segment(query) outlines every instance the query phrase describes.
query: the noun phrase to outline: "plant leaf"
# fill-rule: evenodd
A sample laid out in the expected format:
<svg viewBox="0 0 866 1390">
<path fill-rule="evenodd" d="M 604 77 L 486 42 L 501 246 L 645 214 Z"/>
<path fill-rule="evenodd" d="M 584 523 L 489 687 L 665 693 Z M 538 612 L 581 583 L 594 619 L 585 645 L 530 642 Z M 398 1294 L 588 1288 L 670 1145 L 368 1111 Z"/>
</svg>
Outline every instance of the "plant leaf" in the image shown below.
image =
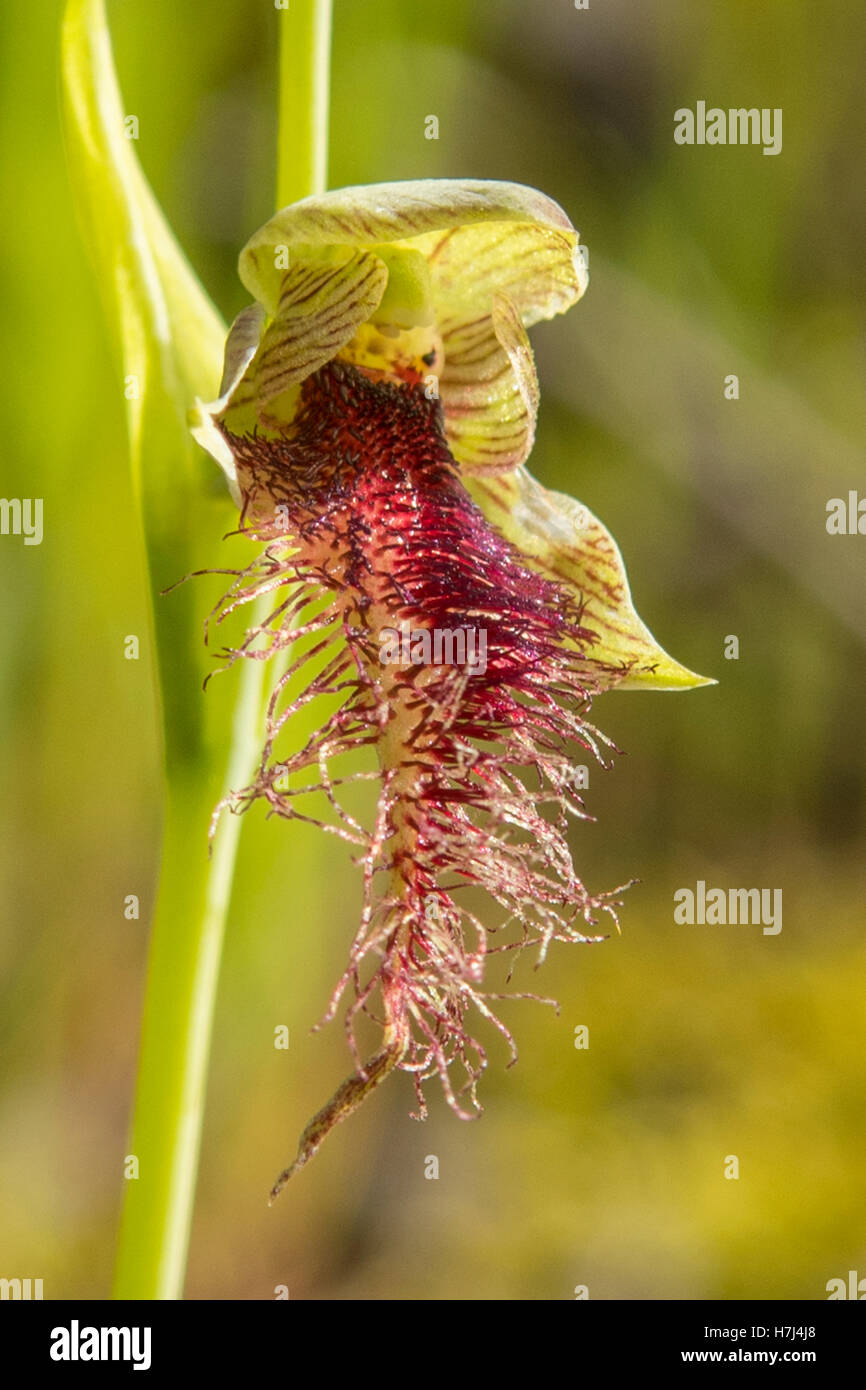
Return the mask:
<svg viewBox="0 0 866 1390">
<path fill-rule="evenodd" d="M 167 779 L 160 885 L 151 932 L 133 1131 L 129 1142 L 141 1165 L 140 1181 L 125 1184 L 115 1286 L 117 1298 L 180 1298 L 196 1175 L 219 960 L 241 823 L 226 817 L 207 856 L 208 827 L 215 803 L 231 788 L 247 784 L 260 742 L 264 700 L 263 669 L 247 662 L 239 682 L 214 682 L 205 699 L 201 679 L 213 665 L 202 640 L 202 617 L 211 605 L 203 580 L 161 593 L 193 570 L 224 567 L 245 550 L 244 541 L 220 539 L 236 515 L 223 479 L 188 433 L 187 414 L 197 396 L 211 397 L 219 386 L 225 328 L 180 250 L 146 181 L 127 137 L 102 0 L 67 0 L 62 33 L 63 92 L 72 177 L 123 373 L 128 413 L 130 462 L 147 554 L 152 600 L 149 620 L 155 639 Z M 231 375 L 246 351 L 240 334 L 226 364 Z"/>
<path fill-rule="evenodd" d="M 626 673 L 616 689 L 688 689 L 716 683 L 698 675 L 678 663 L 661 648 L 634 610 L 622 556 L 612 536 L 596 517 L 572 497 L 543 488 L 523 466 L 508 475 L 465 478 L 467 488 L 488 519 L 543 573 L 571 589 L 585 602 L 583 625 L 596 633 L 599 641 L 590 648 L 589 658 L 623 668 Z"/>
<path fill-rule="evenodd" d="M 218 383 L 226 327 L 185 258 L 156 201 L 134 153 L 135 142 L 125 136 L 123 106 L 115 72 L 103 0 L 67 0 L 62 37 L 62 66 L 69 137 L 68 150 L 87 226 L 88 242 L 94 249 L 98 270 L 105 283 L 108 314 L 119 332 L 125 363 L 131 366 L 142 353 L 142 326 L 170 353 L 187 395 L 212 392 Z"/>
<path fill-rule="evenodd" d="M 61 56 L 68 153 L 74 189 L 123 374 L 130 440 L 130 464 L 144 531 L 153 595 L 153 617 L 161 670 L 171 672 L 171 681 L 161 683 L 167 757 L 187 762 L 200 756 L 209 723 L 216 739 L 222 698 L 201 701 L 201 678 L 210 664 L 201 643 L 201 594 L 182 589 L 166 600 L 159 593 L 192 570 L 227 563 L 221 537 L 235 511 L 218 472 L 190 438 L 186 416 L 197 395 L 212 396 L 218 388 L 226 328 L 187 262 L 156 201 L 136 158 L 136 141 L 127 138 L 103 0 L 68 0 L 62 29 Z"/>
<path fill-rule="evenodd" d="M 141 431 L 149 391 L 158 390 L 175 401 L 185 441 L 185 412 L 196 394 L 212 395 L 219 379 L 226 328 L 187 262 L 156 201 L 135 156 L 135 141 L 126 138 L 123 106 L 115 72 L 103 0 L 68 0 L 62 31 L 62 68 L 69 158 L 87 242 L 92 251 L 105 306 L 127 378 L 136 378 L 127 398 L 134 467 L 140 461 Z"/>
</svg>

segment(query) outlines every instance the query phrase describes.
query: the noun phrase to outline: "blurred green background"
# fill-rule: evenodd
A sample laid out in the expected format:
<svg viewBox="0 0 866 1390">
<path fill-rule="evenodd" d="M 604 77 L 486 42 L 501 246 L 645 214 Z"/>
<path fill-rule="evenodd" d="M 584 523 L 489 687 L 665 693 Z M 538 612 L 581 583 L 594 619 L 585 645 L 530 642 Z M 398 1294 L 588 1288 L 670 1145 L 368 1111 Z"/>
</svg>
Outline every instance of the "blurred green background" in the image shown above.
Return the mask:
<svg viewBox="0 0 866 1390">
<path fill-rule="evenodd" d="M 609 775 L 592 769 L 588 806 L 599 819 L 574 831 L 575 864 L 592 889 L 641 878 L 627 896 L 622 934 L 597 947 L 555 948 L 538 976 L 525 958 L 516 986 L 559 997 L 562 1014 L 525 1001 L 502 1006 L 521 1048 L 514 1070 L 494 1037 L 480 1121 L 460 1124 L 433 1087 L 427 1125 L 410 1120 L 411 1083 L 397 1076 L 327 1146 L 271 1211 L 265 1195 L 308 1118 L 349 1069 L 341 1024 L 311 1037 L 354 931 L 361 888 L 341 846 L 309 830 L 247 817 L 223 969 L 187 1293 L 190 1298 L 269 1298 L 284 1284 L 293 1298 L 568 1299 L 582 1283 L 594 1298 L 824 1298 L 828 1279 L 866 1270 L 866 1018 L 864 1014 L 864 537 L 826 535 L 826 500 L 866 484 L 864 467 L 866 10 L 852 2 L 611 0 L 577 12 L 570 0 L 335 1 L 331 185 L 447 175 L 526 181 L 561 201 L 590 247 L 592 284 L 569 316 L 534 330 L 543 401 L 533 469 L 543 482 L 579 496 L 608 524 L 623 548 L 638 609 L 666 649 L 720 685 L 690 694 L 609 694 L 594 716 L 625 752 Z M 44 498 L 45 540 L 36 548 L 2 537 L 2 1088 L 0 1092 L 0 1275 L 44 1278 L 45 1297 L 104 1297 L 109 1289 L 159 842 L 161 782 L 149 660 L 124 661 L 123 636 L 146 631 L 144 573 L 125 456 L 123 397 L 67 185 L 57 103 L 58 4 L 8 0 L 1 10 L 0 164 L 6 197 L 2 236 L 3 495 Z M 117 0 L 109 9 L 126 109 L 140 118 L 139 157 L 185 249 L 226 318 L 245 302 L 234 268 L 238 247 L 273 209 L 276 13 L 266 2 Z M 673 111 L 702 99 L 709 105 L 783 108 L 784 151 L 674 145 Z M 674 925 L 673 892 L 696 883 L 784 890 L 784 930 Z M 142 897 L 141 921 L 123 918 L 128 893 Z M 290 1027 L 290 1051 L 274 1050 L 273 1028 Z M 726 374 L 739 375 L 740 400 L 724 399 Z M 575 1025 L 589 1026 L 589 1050 L 574 1049 Z M 724 660 L 727 635 L 739 636 L 740 660 Z M 739 1156 L 740 1179 L 724 1179 L 726 1155 Z M 425 1180 L 425 1156 L 439 1157 L 439 1180 Z M 429 114 L 439 117 L 439 141 L 424 139 Z"/>
</svg>

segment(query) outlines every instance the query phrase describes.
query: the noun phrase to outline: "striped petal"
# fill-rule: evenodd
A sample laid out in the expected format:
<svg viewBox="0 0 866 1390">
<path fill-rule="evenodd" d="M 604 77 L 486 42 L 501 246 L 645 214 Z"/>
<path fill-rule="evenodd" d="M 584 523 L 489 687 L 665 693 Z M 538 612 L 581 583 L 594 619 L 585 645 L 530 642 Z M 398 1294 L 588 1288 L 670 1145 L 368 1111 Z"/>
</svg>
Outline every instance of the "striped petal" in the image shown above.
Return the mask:
<svg viewBox="0 0 866 1390">
<path fill-rule="evenodd" d="M 270 321 L 261 303 L 248 306 L 237 316 L 227 340 L 220 398 L 207 405 L 198 400 L 190 422 L 194 438 L 215 458 L 226 475 L 235 501 L 239 501 L 234 459 L 215 421 L 225 422 L 235 434 L 261 427 L 277 429 L 291 417 L 297 384 L 331 360 L 350 340 L 377 309 L 388 282 L 387 268 L 373 252 L 339 250 L 301 258 L 293 255 L 287 269 L 281 269 Z"/>
<path fill-rule="evenodd" d="M 578 234 L 560 206 L 533 188 L 505 182 L 437 179 L 346 188 L 303 200 L 280 211 L 253 235 L 240 255 L 239 272 L 246 289 L 273 314 L 279 294 L 278 250 L 309 247 L 374 246 L 381 243 L 407 243 L 422 251 L 430 262 L 437 304 L 442 317 L 487 309 L 496 290 L 512 298 L 525 325 L 564 311 L 582 295 L 587 283 L 586 263 L 578 244 Z"/>
<path fill-rule="evenodd" d="M 566 227 L 533 222 L 511 223 L 493 221 L 420 238 L 412 243 L 428 256 L 435 305 L 441 314 L 469 314 L 490 303 L 497 292 L 507 295 L 515 305 L 523 323 L 528 326 L 565 312 L 582 296 L 588 284 L 588 267 L 584 248 L 579 245 L 579 235 L 569 222 Z"/>
<path fill-rule="evenodd" d="M 206 405 L 198 396 L 189 417 L 190 431 L 193 437 L 217 462 L 225 475 L 233 501 L 239 508 L 243 503 L 237 479 L 235 458 L 227 442 L 214 422 L 225 410 L 236 387 L 243 377 L 257 350 L 264 320 L 264 311 L 261 305 L 253 304 L 244 308 L 234 320 L 225 343 L 223 370 L 218 400 Z"/>
<path fill-rule="evenodd" d="M 681 666 L 661 648 L 634 610 L 622 557 L 616 543 L 603 524 L 575 499 L 542 487 L 523 467 L 506 476 L 467 479 L 468 489 L 486 516 L 540 572 L 577 592 L 584 604 L 583 625 L 598 636 L 589 653 L 591 660 L 623 669 L 624 674 L 616 688 L 688 689 L 716 683 Z"/>
<path fill-rule="evenodd" d="M 468 319 L 444 320 L 439 325 L 444 354 L 444 364 L 439 383 L 447 437 L 454 457 L 469 473 L 482 474 L 512 469 L 526 460 L 533 446 L 539 394 L 532 349 L 515 303 L 507 296 L 498 292 L 493 295 L 491 312 Z"/>
<path fill-rule="evenodd" d="M 387 283 L 387 270 L 377 256 L 358 249 L 335 265 L 332 260 L 293 258 L 290 268 L 283 272 L 273 318 L 262 335 L 259 348 L 234 397 L 235 405 L 254 398 L 259 411 L 331 360 L 352 338 L 378 307 Z"/>
</svg>

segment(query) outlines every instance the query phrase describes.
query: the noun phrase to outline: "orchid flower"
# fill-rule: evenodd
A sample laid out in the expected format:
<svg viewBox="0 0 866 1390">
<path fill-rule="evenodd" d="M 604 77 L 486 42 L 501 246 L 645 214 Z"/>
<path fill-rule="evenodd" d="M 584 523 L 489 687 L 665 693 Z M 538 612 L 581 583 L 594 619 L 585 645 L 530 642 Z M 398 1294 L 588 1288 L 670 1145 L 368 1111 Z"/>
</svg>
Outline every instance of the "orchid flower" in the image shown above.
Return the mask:
<svg viewBox="0 0 866 1390">
<path fill-rule="evenodd" d="M 527 327 L 569 309 L 588 287 L 587 263 L 577 232 L 560 206 L 534 189 L 508 183 L 443 179 L 338 190 L 285 207 L 252 236 L 240 256 L 240 276 L 255 301 L 239 314 L 227 338 L 221 394 L 195 411 L 193 434 L 222 468 L 241 515 L 240 530 L 263 548 L 235 579 L 214 616 L 217 621 L 267 595 L 272 608 L 226 659 L 284 657 L 270 700 L 264 753 L 254 782 L 231 792 L 222 805 L 241 810 L 259 798 L 284 819 L 314 819 L 358 849 L 364 884 L 359 925 L 325 1019 L 352 993 L 345 1020 L 356 1069 L 305 1129 L 295 1163 L 280 1176 L 273 1193 L 316 1152 L 325 1135 L 397 1067 L 412 1074 L 420 1118 L 426 1113 L 423 1082 L 438 1075 L 450 1106 L 465 1119 L 480 1108 L 476 1088 L 487 1054 L 469 1026 L 473 1012 L 497 1027 L 515 1057 L 514 1042 L 483 987 L 486 954 L 534 945 L 543 959 L 551 942 L 597 942 L 600 916 L 616 919 L 619 892 L 591 894 L 575 872 L 566 836 L 568 817 L 586 818 L 574 750 L 605 762 L 609 742 L 587 719 L 593 696 L 615 687 L 685 688 L 705 683 L 662 652 L 633 609 L 619 552 L 606 529 L 580 503 L 542 488 L 524 467 L 534 439 L 539 392 Z M 379 784 L 377 812 L 367 827 L 343 804 L 346 787 L 365 777 Z M 292 747 L 292 716 L 313 702 L 323 710 L 318 729 L 299 747 Z M 383 1028 L 380 1049 L 363 1060 L 354 1033 L 361 1013 Z M 482 888 L 495 905 L 495 921 L 464 905 L 468 887 Z M 484 652 L 484 660 L 454 661 L 454 651 Z M 308 810 L 316 797 L 328 801 L 327 815 Z"/>
</svg>

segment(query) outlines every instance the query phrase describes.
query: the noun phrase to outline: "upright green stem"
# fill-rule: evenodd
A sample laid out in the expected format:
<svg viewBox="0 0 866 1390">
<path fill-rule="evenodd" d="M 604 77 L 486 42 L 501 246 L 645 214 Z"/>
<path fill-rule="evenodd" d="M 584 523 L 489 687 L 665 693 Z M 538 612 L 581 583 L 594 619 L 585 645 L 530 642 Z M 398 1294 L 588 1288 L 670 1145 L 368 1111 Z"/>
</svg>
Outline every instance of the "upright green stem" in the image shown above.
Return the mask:
<svg viewBox="0 0 866 1390">
<path fill-rule="evenodd" d="M 288 9 L 280 11 L 280 83 L 277 176 L 277 206 L 281 207 L 310 195 L 323 192 L 327 186 L 328 129 L 332 0 L 290 0 Z"/>
<path fill-rule="evenodd" d="M 206 831 L 213 808 L 222 793 L 248 784 L 260 748 L 265 692 L 265 663 L 241 662 L 239 693 L 223 776 L 207 756 L 186 760 L 172 752 L 171 730 L 166 730 L 168 788 L 158 902 L 151 943 L 133 1127 L 129 1164 L 114 1286 L 115 1298 L 173 1299 L 182 1297 L 202 1130 L 209 1054 L 221 954 L 241 823 L 239 817 L 225 815 L 215 838 L 212 858 L 206 858 Z M 324 189 L 326 177 L 331 0 L 292 0 L 288 10 L 278 12 L 281 26 L 277 201 L 280 206 Z M 172 661 L 159 660 L 163 680 L 173 679 Z M 265 620 L 268 601 L 255 612 L 254 623 Z"/>
<path fill-rule="evenodd" d="M 206 844 L 207 826 L 219 792 L 247 784 L 261 744 L 264 668 L 260 662 L 245 662 L 232 731 L 226 731 L 230 751 L 223 788 L 215 787 L 203 767 L 169 770 L 158 903 L 152 934 L 131 1151 L 138 1168 L 128 1178 L 119 1243 L 114 1292 L 116 1298 L 171 1299 L 182 1296 L 199 1153 L 213 1017 L 223 939 L 241 824 L 240 817 L 224 815 L 208 862 Z"/>
</svg>

